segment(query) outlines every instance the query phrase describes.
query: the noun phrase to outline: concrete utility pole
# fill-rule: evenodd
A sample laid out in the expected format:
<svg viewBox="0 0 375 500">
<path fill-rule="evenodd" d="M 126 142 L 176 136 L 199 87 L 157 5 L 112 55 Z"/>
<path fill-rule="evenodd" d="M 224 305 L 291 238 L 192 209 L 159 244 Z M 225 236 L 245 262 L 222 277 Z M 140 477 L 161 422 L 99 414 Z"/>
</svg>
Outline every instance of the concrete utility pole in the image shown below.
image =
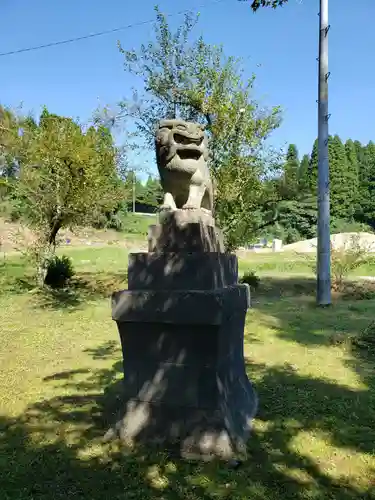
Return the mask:
<svg viewBox="0 0 375 500">
<path fill-rule="evenodd" d="M 319 20 L 320 24 L 319 45 L 319 84 L 318 107 L 318 233 L 317 264 L 317 304 L 322 306 L 331 305 L 330 250 L 330 197 L 329 174 L 328 140 L 329 134 L 328 122 L 329 118 L 328 109 L 328 80 L 329 76 L 328 67 L 328 32 L 330 27 L 328 23 L 328 0 L 320 0 L 320 7 Z"/>
<path fill-rule="evenodd" d="M 133 213 L 135 213 L 136 195 L 136 178 L 135 171 L 133 171 L 133 175 L 132 192 L 132 207 Z"/>
</svg>

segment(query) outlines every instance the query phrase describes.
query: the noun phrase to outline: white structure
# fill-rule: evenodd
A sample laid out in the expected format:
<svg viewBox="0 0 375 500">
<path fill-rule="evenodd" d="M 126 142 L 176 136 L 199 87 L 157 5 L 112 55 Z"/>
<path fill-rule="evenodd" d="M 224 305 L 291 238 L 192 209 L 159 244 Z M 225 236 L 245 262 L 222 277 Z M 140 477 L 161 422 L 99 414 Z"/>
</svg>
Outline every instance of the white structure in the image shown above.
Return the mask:
<svg viewBox="0 0 375 500">
<path fill-rule="evenodd" d="M 272 251 L 274 252 L 278 252 L 282 251 L 283 247 L 283 243 L 281 239 L 274 239 L 272 242 Z"/>
</svg>

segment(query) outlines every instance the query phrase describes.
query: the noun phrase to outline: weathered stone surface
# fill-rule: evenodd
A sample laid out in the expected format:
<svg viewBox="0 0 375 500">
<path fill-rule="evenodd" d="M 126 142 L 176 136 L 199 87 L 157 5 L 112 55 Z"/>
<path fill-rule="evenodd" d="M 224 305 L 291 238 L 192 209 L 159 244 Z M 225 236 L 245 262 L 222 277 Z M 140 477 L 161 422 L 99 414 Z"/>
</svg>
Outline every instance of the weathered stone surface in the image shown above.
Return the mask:
<svg viewBox="0 0 375 500">
<path fill-rule="evenodd" d="M 257 406 L 257 397 L 246 375 L 243 354 L 243 336 L 245 315 L 249 302 L 249 293 L 247 285 L 237 285 L 210 292 L 185 292 L 187 300 L 178 300 L 166 309 L 163 315 L 152 313 L 153 307 L 129 308 L 126 304 L 145 292 L 118 292 L 114 307 L 114 317 L 117 321 L 122 345 L 124 365 L 124 404 L 114 431 L 126 442 L 162 443 L 166 446 L 177 445 L 184 457 L 209 459 L 214 457 L 227 458 L 244 453 L 245 444 Z M 151 293 L 162 304 L 169 294 L 160 291 Z M 183 292 L 169 292 L 170 296 L 183 297 Z M 204 297 L 209 297 L 214 300 L 208 305 Z M 200 311 L 193 322 L 194 310 Z M 191 297 L 197 299 L 192 308 Z M 145 310 L 149 311 L 152 317 L 148 316 Z"/>
<path fill-rule="evenodd" d="M 213 290 L 236 284 L 238 280 L 238 264 L 236 255 L 217 253 L 163 253 L 158 252 L 154 253 L 133 253 L 129 254 L 128 283 L 129 290 L 181 290 L 185 289 L 192 290 Z"/>
<path fill-rule="evenodd" d="M 215 228 L 215 221 L 211 213 L 201 209 L 179 209 L 171 211 L 161 211 L 159 214 L 159 222 L 164 225 L 166 232 L 171 228 L 175 227 L 183 229 L 192 224 L 199 224 L 202 226 L 206 226 Z"/>
<path fill-rule="evenodd" d="M 213 209 L 213 187 L 207 162 L 209 157 L 207 137 L 201 124 L 173 119 L 175 120 L 161 120 L 157 129 L 155 137 L 156 160 L 164 193 L 163 209 L 174 210 L 179 208 L 194 209 L 205 209 L 212 213 Z"/>
<path fill-rule="evenodd" d="M 148 252 L 224 252 L 223 239 L 221 233 L 215 226 L 212 217 L 206 213 L 200 210 L 174 210 L 176 211 L 165 212 L 161 215 L 160 224 L 151 226 L 150 225 L 148 239 Z"/>
<path fill-rule="evenodd" d="M 112 297 L 112 319 L 118 322 L 161 322 L 181 324 L 219 324 L 222 320 L 224 301 L 230 301 L 233 311 L 249 308 L 250 291 L 247 285 L 237 285 L 216 290 L 127 290 L 115 292 Z"/>
</svg>

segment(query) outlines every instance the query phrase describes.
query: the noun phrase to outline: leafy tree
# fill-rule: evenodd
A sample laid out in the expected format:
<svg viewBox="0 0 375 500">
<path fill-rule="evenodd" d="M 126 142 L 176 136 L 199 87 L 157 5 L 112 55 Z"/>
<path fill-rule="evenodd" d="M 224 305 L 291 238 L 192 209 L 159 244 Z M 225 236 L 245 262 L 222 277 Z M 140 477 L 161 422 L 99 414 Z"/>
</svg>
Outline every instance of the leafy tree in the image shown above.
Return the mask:
<svg viewBox="0 0 375 500">
<path fill-rule="evenodd" d="M 301 239 L 306 239 L 314 237 L 316 234 L 317 212 L 317 202 L 315 197 L 310 195 L 306 195 L 293 200 L 281 201 L 278 205 L 278 209 L 277 224 L 280 228 L 280 237 L 288 244 Z"/>
<path fill-rule="evenodd" d="M 163 200 L 163 191 L 159 180 L 151 176 L 149 176 L 143 190 L 142 202 L 147 205 L 151 207 L 155 207 L 155 208 L 160 206 Z"/>
<path fill-rule="evenodd" d="M 251 7 L 254 12 L 255 12 L 261 7 L 271 7 L 275 9 L 278 7 L 282 6 L 288 2 L 288 0 L 252 0 Z"/>
<path fill-rule="evenodd" d="M 38 277 L 41 283 L 45 277 L 46 263 L 56 249 L 58 231 L 62 228 L 90 223 L 97 209 L 110 210 L 123 196 L 116 173 L 115 156 L 115 148 L 109 133 L 101 128 L 92 127 L 85 133 L 81 126 L 71 119 L 51 114 L 45 108 L 37 125 L 26 124 L 20 140 L 19 148 L 22 152 L 20 164 L 20 176 L 17 185 L 17 194 L 24 204 L 28 224 L 38 235 L 38 250 L 36 254 L 38 266 Z"/>
<path fill-rule="evenodd" d="M 17 116 L 11 110 L 0 105 L 0 176 L 3 180 L 3 184 L 7 180 L 14 179 L 17 174 L 18 166 L 16 160 L 17 153 L 16 148 L 18 141 L 19 128 L 20 124 Z"/>
<path fill-rule="evenodd" d="M 154 128 L 157 121 L 165 117 L 178 117 L 189 120 L 195 120 L 206 124 L 212 154 L 210 166 L 217 185 L 217 192 L 215 212 L 219 223 L 223 229 L 228 249 L 232 249 L 248 240 L 259 227 L 258 218 L 253 215 L 259 212 L 262 204 L 266 202 L 262 181 L 268 166 L 264 159 L 264 141 L 280 122 L 279 107 L 268 111 L 262 110 L 252 97 L 253 78 L 244 82 L 240 61 L 232 57 L 226 57 L 222 48 L 206 44 L 201 37 L 193 44 L 188 39 L 198 19 L 187 13 L 184 22 L 175 33 L 171 32 L 165 16 L 156 8 L 155 40 L 140 47 L 139 51 L 127 51 L 120 47 L 125 59 L 125 69 L 143 78 L 145 94 L 142 99 L 135 93 L 133 101 L 121 104 L 126 115 L 134 119 L 138 132 L 150 147 L 154 147 Z"/>
</svg>

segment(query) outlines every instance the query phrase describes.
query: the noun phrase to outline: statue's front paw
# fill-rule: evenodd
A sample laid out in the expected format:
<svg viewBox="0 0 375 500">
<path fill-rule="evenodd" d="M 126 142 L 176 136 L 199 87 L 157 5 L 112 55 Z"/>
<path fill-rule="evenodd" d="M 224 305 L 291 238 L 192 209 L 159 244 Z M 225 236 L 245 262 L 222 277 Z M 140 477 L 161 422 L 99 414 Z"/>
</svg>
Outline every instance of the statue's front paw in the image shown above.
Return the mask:
<svg viewBox="0 0 375 500">
<path fill-rule="evenodd" d="M 183 205 L 182 209 L 187 210 L 195 210 L 199 207 L 194 206 L 196 205 L 185 203 L 187 204 Z"/>
<path fill-rule="evenodd" d="M 160 206 L 159 210 L 162 211 L 172 211 L 176 209 L 170 205 L 169 205 L 164 204 Z"/>
<path fill-rule="evenodd" d="M 212 210 L 205 208 L 201 207 L 201 211 L 210 215 L 212 215 Z"/>
</svg>

